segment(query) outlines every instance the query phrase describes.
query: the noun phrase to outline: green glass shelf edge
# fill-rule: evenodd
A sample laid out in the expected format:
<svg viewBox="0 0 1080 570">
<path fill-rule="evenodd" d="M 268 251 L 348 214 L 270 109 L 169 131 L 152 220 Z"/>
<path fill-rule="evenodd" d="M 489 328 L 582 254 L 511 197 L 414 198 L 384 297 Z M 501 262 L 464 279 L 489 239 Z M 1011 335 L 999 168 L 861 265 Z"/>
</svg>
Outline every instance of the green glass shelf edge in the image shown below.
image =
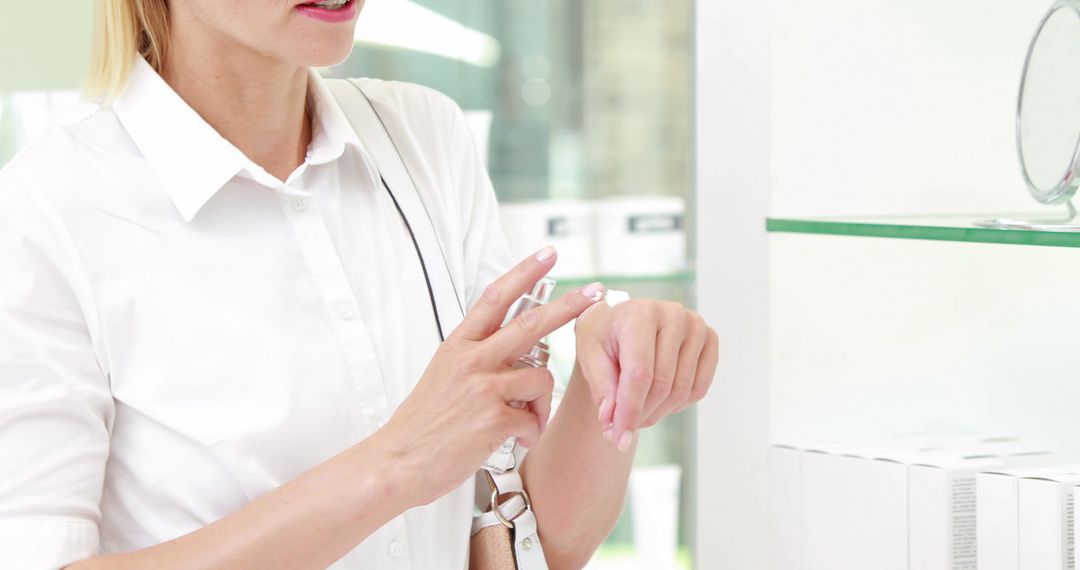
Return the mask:
<svg viewBox="0 0 1080 570">
<path fill-rule="evenodd" d="M 687 284 L 693 282 L 695 277 L 695 271 L 685 271 L 670 274 L 652 275 L 602 275 L 587 277 L 575 277 L 557 278 L 558 287 L 574 287 L 583 286 L 596 281 L 606 284 L 658 283 L 670 283 Z"/>
<path fill-rule="evenodd" d="M 1046 215 L 1019 214 L 999 215 L 989 215 L 896 217 L 804 218 L 766 218 L 766 230 L 771 233 L 792 233 L 957 242 L 1080 248 L 1080 232 L 1061 232 L 1017 229 L 1000 229 L 974 226 L 976 221 L 1000 218 L 1046 218 Z"/>
</svg>

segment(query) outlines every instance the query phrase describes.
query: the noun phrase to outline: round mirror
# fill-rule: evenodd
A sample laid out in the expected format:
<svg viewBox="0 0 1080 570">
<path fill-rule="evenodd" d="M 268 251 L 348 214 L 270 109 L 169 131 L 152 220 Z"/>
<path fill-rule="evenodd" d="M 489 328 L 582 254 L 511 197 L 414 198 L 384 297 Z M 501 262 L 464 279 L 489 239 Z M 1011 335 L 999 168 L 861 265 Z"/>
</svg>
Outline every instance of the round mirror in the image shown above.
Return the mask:
<svg viewBox="0 0 1080 570">
<path fill-rule="evenodd" d="M 1039 202 L 1047 204 L 1067 204 L 1068 212 L 1064 218 L 1046 219 L 1018 219 L 1004 218 L 976 221 L 975 225 L 989 228 L 1080 232 L 1080 223 L 1075 222 L 1077 211 L 1071 200 L 1080 185 L 1080 0 L 1057 0 L 1040 22 L 1026 56 L 1019 94 L 1016 119 L 1016 137 L 1023 178 L 1030 192 Z"/>
<path fill-rule="evenodd" d="M 1024 179 L 1033 196 L 1042 203 L 1057 204 L 1069 201 L 1080 184 L 1077 150 L 1080 145 L 1080 0 L 1058 0 L 1042 20 L 1029 48 L 1022 77 L 1017 113 L 1017 143 Z"/>
</svg>

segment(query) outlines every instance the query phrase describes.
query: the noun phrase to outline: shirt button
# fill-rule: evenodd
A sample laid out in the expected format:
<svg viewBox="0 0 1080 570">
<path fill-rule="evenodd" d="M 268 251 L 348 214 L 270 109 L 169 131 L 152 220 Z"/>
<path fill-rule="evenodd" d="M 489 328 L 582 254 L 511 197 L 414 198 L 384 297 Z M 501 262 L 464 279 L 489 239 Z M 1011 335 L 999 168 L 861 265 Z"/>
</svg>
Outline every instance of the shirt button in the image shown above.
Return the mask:
<svg viewBox="0 0 1080 570">
<path fill-rule="evenodd" d="M 295 198 L 291 200 L 291 206 L 294 211 L 298 212 L 302 212 L 306 210 L 308 206 L 308 200 L 305 198 Z"/>
<path fill-rule="evenodd" d="M 400 558 L 404 556 L 405 552 L 404 546 L 402 544 L 398 539 L 391 539 L 388 544 L 388 552 L 392 557 L 396 558 Z"/>
<path fill-rule="evenodd" d="M 341 319 L 348 321 L 356 320 L 358 313 L 355 307 L 348 306 L 344 306 L 339 309 L 338 313 Z"/>
</svg>

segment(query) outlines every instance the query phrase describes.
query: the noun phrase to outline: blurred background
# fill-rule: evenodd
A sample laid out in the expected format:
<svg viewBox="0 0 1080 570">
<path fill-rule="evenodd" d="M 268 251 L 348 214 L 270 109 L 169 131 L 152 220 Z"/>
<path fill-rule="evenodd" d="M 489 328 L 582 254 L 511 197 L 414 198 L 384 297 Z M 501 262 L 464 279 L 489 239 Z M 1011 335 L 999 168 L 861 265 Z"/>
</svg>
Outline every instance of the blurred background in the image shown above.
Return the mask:
<svg viewBox="0 0 1080 570">
<path fill-rule="evenodd" d="M 694 306 L 691 232 L 693 116 L 693 1 L 465 0 L 369 0 L 360 17 L 355 50 L 346 62 L 321 72 L 334 77 L 367 76 L 420 83 L 447 93 L 466 111 L 503 208 L 504 226 L 513 247 L 523 256 L 547 243 L 554 243 L 562 253 L 556 275 L 563 290 L 599 279 L 634 296 L 670 299 Z M 42 135 L 76 103 L 90 38 L 92 2 L 66 1 L 43 18 L 40 5 L 6 6 L 0 28 L 0 165 Z M 631 496 L 617 527 L 589 567 L 602 569 L 690 567 L 689 530 L 693 515 L 692 416 L 686 412 L 642 433 Z M 574 358 L 572 331 L 563 329 L 551 337 L 554 367 L 561 378 L 568 379 Z M 643 555 L 635 543 L 656 540 Z"/>
</svg>

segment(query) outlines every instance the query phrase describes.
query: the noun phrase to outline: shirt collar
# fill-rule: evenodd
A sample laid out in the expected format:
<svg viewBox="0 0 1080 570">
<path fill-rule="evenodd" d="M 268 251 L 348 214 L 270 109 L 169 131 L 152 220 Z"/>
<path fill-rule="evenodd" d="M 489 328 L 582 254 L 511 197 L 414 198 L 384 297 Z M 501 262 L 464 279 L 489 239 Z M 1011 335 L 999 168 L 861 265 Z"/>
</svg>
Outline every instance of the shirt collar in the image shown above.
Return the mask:
<svg viewBox="0 0 1080 570">
<path fill-rule="evenodd" d="M 310 164 L 323 164 L 339 158 L 344 152 L 347 145 L 359 150 L 363 149 L 360 139 L 322 77 L 314 68 L 309 68 L 308 101 L 312 113 L 312 140 L 308 147 L 307 160 Z"/>
<path fill-rule="evenodd" d="M 246 171 L 256 180 L 264 183 L 275 180 L 222 136 L 178 95 L 142 57 L 137 57 L 126 90 L 111 104 L 118 118 L 159 178 L 184 220 L 190 222 L 209 199 L 237 174 Z M 312 140 L 308 147 L 306 164 L 325 164 L 343 156 L 347 144 L 361 149 L 361 142 L 317 70 L 309 69 L 308 101 L 312 114 Z"/>
</svg>

